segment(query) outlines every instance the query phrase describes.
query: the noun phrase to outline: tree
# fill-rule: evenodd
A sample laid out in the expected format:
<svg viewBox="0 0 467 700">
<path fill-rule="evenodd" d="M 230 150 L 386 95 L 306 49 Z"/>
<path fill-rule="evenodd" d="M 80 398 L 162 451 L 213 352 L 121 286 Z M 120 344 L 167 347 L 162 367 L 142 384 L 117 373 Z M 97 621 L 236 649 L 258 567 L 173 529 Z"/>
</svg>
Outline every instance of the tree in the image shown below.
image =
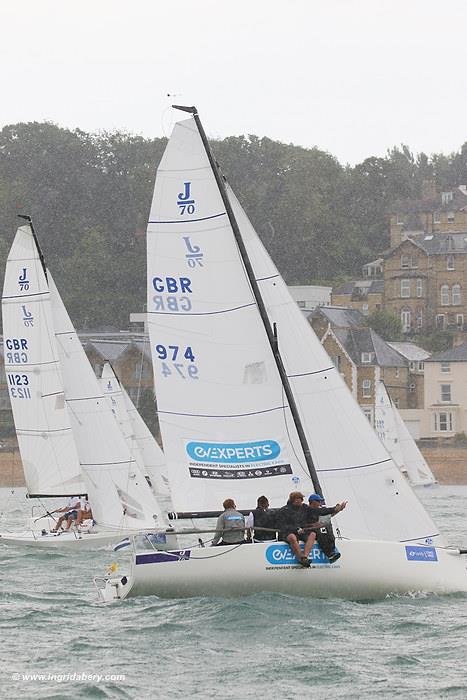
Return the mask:
<svg viewBox="0 0 467 700">
<path fill-rule="evenodd" d="M 402 339 L 402 325 L 400 319 L 395 315 L 387 311 L 378 310 L 367 316 L 367 325 L 381 336 L 385 341 L 396 341 Z"/>
</svg>

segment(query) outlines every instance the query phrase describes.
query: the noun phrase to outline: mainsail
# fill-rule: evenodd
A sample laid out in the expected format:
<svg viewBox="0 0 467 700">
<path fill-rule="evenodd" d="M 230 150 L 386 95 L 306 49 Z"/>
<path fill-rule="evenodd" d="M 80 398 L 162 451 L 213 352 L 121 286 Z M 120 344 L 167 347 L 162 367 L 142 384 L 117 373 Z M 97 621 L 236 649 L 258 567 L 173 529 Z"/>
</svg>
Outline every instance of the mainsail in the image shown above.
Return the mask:
<svg viewBox="0 0 467 700">
<path fill-rule="evenodd" d="M 48 276 L 52 305 L 52 311 L 64 381 L 65 395 L 82 469 L 89 483 L 89 495 L 96 520 L 103 528 L 140 529 L 164 525 L 159 507 L 144 477 L 131 454 L 112 412 L 109 404 L 101 389 L 51 276 L 49 271 Z"/>
<path fill-rule="evenodd" d="M 71 428 L 69 413 L 64 401 L 63 384 L 52 318 L 49 288 L 31 226 L 25 225 L 18 229 L 7 260 L 2 301 L 5 370 L 20 452 L 29 496 L 69 496 L 87 492 L 82 476 L 77 452 Z"/>
<path fill-rule="evenodd" d="M 312 483 L 271 348 L 220 192 L 194 118 L 177 123 L 158 170 L 148 229 L 148 317 L 160 421 L 175 510 L 217 510 L 226 496 L 234 497 L 239 508 L 251 507 L 262 492 L 274 507 L 284 503 L 290 490 L 312 490 Z M 338 519 L 342 534 L 349 537 L 406 541 L 439 538 L 437 529 L 387 453 L 287 290 L 286 286 L 232 192 L 229 197 L 271 324 L 276 324 L 281 355 L 299 410 L 315 465 L 328 503 L 349 498 L 350 505 Z"/>
</svg>

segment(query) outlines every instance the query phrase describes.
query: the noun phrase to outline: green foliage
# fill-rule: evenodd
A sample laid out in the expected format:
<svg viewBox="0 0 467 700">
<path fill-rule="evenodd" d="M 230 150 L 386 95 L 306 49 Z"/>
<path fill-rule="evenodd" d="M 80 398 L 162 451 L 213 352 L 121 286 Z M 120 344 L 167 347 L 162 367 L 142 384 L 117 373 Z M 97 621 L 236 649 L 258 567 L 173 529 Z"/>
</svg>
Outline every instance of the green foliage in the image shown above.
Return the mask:
<svg viewBox="0 0 467 700">
<path fill-rule="evenodd" d="M 369 327 L 371 328 L 386 341 L 394 341 L 401 340 L 403 336 L 402 331 L 402 326 L 400 318 L 390 312 L 381 310 L 377 310 L 368 316 L 366 320 Z"/>
<path fill-rule="evenodd" d="M 453 346 L 454 333 L 447 330 L 434 330 L 427 334 L 416 334 L 411 337 L 412 341 L 432 354 L 444 351 L 452 348 Z"/>
<path fill-rule="evenodd" d="M 77 327 L 105 325 L 127 327 L 130 312 L 143 309 L 145 301 L 145 231 L 152 194 L 155 172 L 167 140 L 149 139 L 120 132 L 92 134 L 60 128 L 54 124 L 33 122 L 6 126 L 0 132 L 0 258 L 4 261 L 17 225 L 16 213 L 31 213 L 47 261 Z M 414 157 L 407 145 L 390 149 L 384 158 L 369 158 L 354 167 L 342 167 L 333 156 L 316 148 L 307 149 L 252 135 L 228 138 L 211 144 L 225 174 L 288 284 L 308 284 L 331 279 L 359 276 L 362 264 L 380 255 L 388 245 L 388 214 L 400 198 L 420 196 L 423 180 L 435 176 L 442 187 L 467 182 L 467 142 L 457 154 Z M 0 264 L 0 285 L 4 266 Z"/>
</svg>

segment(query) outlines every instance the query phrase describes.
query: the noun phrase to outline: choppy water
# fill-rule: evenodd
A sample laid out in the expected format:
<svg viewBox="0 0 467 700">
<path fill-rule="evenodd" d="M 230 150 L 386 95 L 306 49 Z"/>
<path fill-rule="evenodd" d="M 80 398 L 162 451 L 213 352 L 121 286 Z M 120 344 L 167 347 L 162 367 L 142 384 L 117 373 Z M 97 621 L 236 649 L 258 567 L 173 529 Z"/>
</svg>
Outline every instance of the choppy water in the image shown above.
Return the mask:
<svg viewBox="0 0 467 700">
<path fill-rule="evenodd" d="M 370 604 L 306 599 L 271 594 L 229 599 L 160 600 L 156 598 L 135 599 L 109 606 L 97 605 L 91 577 L 103 572 L 116 555 L 109 552 L 49 553 L 0 545 L 0 696 L 8 699 L 77 698 L 281 698 L 398 698 L 467 698 L 466 650 L 467 630 L 467 595 L 401 597 Z M 467 487 L 444 487 L 423 490 L 420 496 L 452 543 L 467 546 Z M 0 529 L 24 522 L 23 515 L 27 510 L 24 502 L 10 498 L 7 515 L 0 519 Z M 125 676 L 119 680 L 66 680 L 67 674 Z M 21 674 L 57 674 L 54 679 L 26 680 Z M 0 511 L 4 510 L 9 492 L 0 488 Z"/>
</svg>

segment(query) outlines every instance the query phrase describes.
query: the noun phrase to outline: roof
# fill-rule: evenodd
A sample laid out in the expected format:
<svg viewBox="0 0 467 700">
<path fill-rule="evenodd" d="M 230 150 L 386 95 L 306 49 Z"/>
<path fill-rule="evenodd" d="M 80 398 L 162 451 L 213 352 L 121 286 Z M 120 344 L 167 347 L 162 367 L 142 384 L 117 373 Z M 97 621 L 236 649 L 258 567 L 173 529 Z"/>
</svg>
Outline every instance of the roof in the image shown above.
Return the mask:
<svg viewBox="0 0 467 700">
<path fill-rule="evenodd" d="M 467 342 L 464 343 L 453 348 L 433 355 L 425 361 L 430 362 L 467 362 Z"/>
<path fill-rule="evenodd" d="M 375 357 L 375 361 L 371 363 L 383 367 L 403 367 L 407 366 L 407 361 L 397 352 L 373 330 L 369 328 L 334 328 L 333 331 L 335 335 L 341 343 L 355 364 L 362 365 L 361 359 L 362 353 L 374 353 Z"/>
<path fill-rule="evenodd" d="M 312 312 L 311 317 L 315 318 L 321 315 L 334 327 L 338 327 L 345 328 L 366 326 L 365 316 L 358 310 L 344 307 L 327 306 L 325 307 L 319 307 Z"/>
<path fill-rule="evenodd" d="M 392 208 L 393 210 L 406 215 L 405 225 L 411 227 L 418 222 L 417 213 L 437 211 L 459 211 L 467 208 L 467 190 L 464 184 L 453 188 L 447 191 L 452 192 L 452 199 L 443 203 L 443 193 L 433 193 L 429 196 L 418 199 L 407 199 L 397 201 Z"/>
<path fill-rule="evenodd" d="M 430 357 L 430 353 L 422 348 L 410 342 L 388 342 L 388 345 L 401 355 L 410 361 L 424 361 Z"/>
<path fill-rule="evenodd" d="M 379 293 L 383 293 L 384 289 L 384 280 L 380 279 L 375 279 L 367 278 L 362 280 L 356 280 L 347 282 L 332 291 L 332 295 L 352 295 L 355 290 L 358 289 L 363 291 L 365 296 L 369 294 Z"/>
</svg>

